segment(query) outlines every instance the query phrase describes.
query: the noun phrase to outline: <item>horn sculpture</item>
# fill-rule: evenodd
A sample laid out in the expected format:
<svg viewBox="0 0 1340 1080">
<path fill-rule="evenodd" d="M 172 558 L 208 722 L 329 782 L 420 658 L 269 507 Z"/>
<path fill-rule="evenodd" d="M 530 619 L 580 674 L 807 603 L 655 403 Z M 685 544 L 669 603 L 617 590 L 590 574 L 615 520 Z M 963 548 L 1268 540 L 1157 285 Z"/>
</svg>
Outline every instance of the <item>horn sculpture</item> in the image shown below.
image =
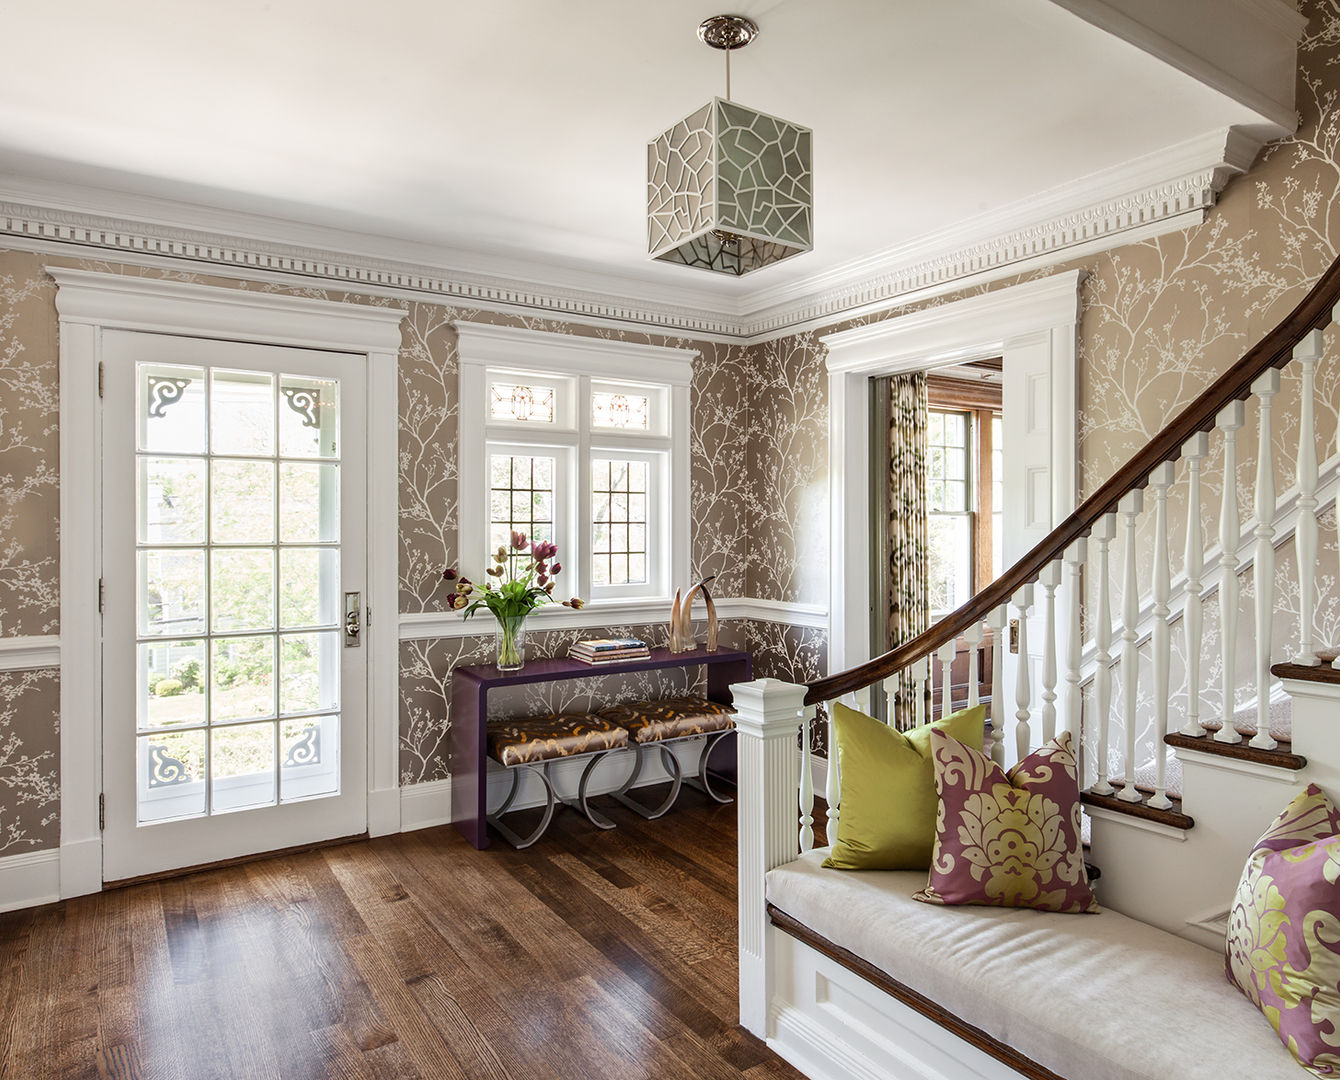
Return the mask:
<svg viewBox="0 0 1340 1080">
<path fill-rule="evenodd" d="M 715 578 L 713 574 L 695 584 L 681 602 L 681 591 L 677 590 L 671 614 L 669 629 L 671 653 L 678 653 L 695 650 L 697 646 L 692 620 L 692 608 L 695 597 L 701 591 L 706 604 L 708 621 L 706 650 L 717 651 L 719 626 L 715 606 L 707 586 Z"/>
</svg>

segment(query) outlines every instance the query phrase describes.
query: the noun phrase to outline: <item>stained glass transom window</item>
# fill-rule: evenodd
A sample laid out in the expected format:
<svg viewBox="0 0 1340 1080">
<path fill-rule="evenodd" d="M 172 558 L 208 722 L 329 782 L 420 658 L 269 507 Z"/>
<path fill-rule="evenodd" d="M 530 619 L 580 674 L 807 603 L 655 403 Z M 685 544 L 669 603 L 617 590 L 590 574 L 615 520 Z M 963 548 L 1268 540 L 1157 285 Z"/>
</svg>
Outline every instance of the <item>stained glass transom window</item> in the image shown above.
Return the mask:
<svg viewBox="0 0 1340 1080">
<path fill-rule="evenodd" d="M 554 387 L 494 382 L 490 387 L 490 417 L 495 420 L 518 421 L 532 423 L 553 424 L 555 416 L 555 391 Z"/>
<path fill-rule="evenodd" d="M 592 424 L 597 427 L 644 431 L 648 430 L 650 418 L 650 399 L 646 395 L 599 391 L 592 394 Z"/>
<path fill-rule="evenodd" d="M 596 458 L 592 462 L 592 580 L 595 585 L 643 584 L 647 582 L 648 466 L 646 461 Z"/>
</svg>

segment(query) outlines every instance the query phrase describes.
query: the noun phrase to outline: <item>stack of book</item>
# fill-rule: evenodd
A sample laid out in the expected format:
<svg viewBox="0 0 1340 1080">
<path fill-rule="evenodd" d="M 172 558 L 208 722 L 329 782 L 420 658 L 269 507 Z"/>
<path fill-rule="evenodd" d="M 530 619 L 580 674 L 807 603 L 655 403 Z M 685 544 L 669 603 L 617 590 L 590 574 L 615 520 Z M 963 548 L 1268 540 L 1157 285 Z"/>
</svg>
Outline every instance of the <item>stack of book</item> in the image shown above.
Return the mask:
<svg viewBox="0 0 1340 1080">
<path fill-rule="evenodd" d="M 571 657 L 584 663 L 597 665 L 649 658 L 649 649 L 644 641 L 634 638 L 604 638 L 581 641 L 572 646 L 569 653 Z"/>
</svg>

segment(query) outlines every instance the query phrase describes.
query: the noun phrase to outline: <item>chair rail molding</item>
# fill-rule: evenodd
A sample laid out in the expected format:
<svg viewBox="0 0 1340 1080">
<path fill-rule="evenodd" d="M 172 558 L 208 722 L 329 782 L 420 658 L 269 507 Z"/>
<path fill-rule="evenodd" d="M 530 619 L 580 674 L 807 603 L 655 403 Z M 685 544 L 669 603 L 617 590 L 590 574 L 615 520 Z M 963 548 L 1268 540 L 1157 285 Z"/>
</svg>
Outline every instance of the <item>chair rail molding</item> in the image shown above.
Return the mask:
<svg viewBox="0 0 1340 1080">
<path fill-rule="evenodd" d="M 98 609 L 98 581 L 102 574 L 101 414 L 98 389 L 103 330 L 112 328 L 331 350 L 365 355 L 368 363 L 368 605 L 376 610 L 395 611 L 398 597 L 397 369 L 404 309 L 344 303 L 52 266 L 45 268 L 57 284 L 56 304 L 59 321 L 60 451 L 62 470 L 60 505 L 61 828 L 59 893 L 62 898 L 94 892 L 102 887 L 102 847 L 98 798 L 102 787 L 101 616 Z M 368 630 L 368 832 L 374 836 L 399 831 L 401 809 L 398 770 L 398 635 Z"/>
<path fill-rule="evenodd" d="M 1052 382 L 1052 520 L 1061 520 L 1075 507 L 1075 409 L 1063 405 L 1074 400 L 1076 340 L 1083 270 L 1072 270 L 822 337 L 829 375 L 830 565 L 828 670 L 837 673 L 871 657 L 869 604 L 849 602 L 851 598 L 870 596 L 870 400 L 871 378 L 933 368 L 976 358 L 1002 356 L 1008 373 L 1012 354 L 1041 349 L 1048 351 Z"/>
<path fill-rule="evenodd" d="M 0 638 L 0 672 L 40 668 L 58 667 L 60 663 L 60 637 L 55 635 L 38 636 L 20 636 Z"/>
</svg>

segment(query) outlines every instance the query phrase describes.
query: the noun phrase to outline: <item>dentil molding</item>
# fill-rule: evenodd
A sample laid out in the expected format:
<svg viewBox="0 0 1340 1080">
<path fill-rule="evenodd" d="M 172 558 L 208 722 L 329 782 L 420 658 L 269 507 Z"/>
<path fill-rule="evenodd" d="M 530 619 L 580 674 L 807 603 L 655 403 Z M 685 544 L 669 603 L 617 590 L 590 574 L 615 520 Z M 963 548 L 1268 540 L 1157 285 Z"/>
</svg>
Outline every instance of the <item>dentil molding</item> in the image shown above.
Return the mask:
<svg viewBox="0 0 1340 1080">
<path fill-rule="evenodd" d="M 0 244 L 21 249 L 75 253 L 136 263 L 189 265 L 199 271 L 252 280 L 313 282 L 380 295 L 444 298 L 487 310 L 542 312 L 569 321 L 659 329 L 668 334 L 745 343 L 763 341 L 916 298 L 954 291 L 968 281 L 981 281 L 1199 223 L 1231 177 L 1247 170 L 1263 142 L 1236 129 L 1202 136 L 905 245 L 793 285 L 757 291 L 737 302 L 723 301 L 714 310 L 684 302 L 685 296 L 629 295 L 637 286 L 624 277 L 583 275 L 583 289 L 558 282 L 565 270 L 549 266 L 550 281 L 534 281 L 535 266 L 518 267 L 518 277 L 458 271 L 422 262 L 423 248 L 406 243 L 404 260 L 337 250 L 332 243 L 357 244 L 357 236 L 284 222 L 285 241 L 260 241 L 276 224 L 260 217 L 172 203 L 172 215 L 199 223 L 168 224 L 150 210 L 152 200 L 62 184 L 58 206 L 39 183 L 0 177 Z M 391 241 L 377 241 L 384 250 L 398 250 Z"/>
</svg>

